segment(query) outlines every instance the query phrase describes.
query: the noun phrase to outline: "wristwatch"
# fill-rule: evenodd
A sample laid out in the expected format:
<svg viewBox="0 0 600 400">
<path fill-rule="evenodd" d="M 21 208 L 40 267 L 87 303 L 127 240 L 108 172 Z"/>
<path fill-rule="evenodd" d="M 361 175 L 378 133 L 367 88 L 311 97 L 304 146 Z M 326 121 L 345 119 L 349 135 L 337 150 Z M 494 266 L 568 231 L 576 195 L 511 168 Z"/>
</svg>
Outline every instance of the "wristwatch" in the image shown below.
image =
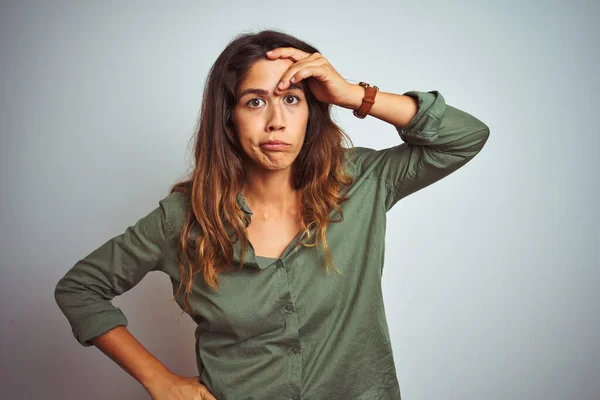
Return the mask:
<svg viewBox="0 0 600 400">
<path fill-rule="evenodd" d="M 368 114 L 371 108 L 375 101 L 375 98 L 379 89 L 378 87 L 365 82 L 359 82 L 359 85 L 365 89 L 365 93 L 362 102 L 361 106 L 357 110 L 353 110 L 353 115 L 360 119 L 364 119 Z"/>
</svg>

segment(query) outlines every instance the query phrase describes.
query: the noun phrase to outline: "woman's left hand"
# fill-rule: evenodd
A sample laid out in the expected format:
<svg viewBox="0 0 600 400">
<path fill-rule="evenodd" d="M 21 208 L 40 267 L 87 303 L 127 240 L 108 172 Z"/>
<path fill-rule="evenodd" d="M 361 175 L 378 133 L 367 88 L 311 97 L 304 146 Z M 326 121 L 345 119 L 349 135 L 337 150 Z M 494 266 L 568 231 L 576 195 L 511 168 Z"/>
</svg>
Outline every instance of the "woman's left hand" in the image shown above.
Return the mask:
<svg viewBox="0 0 600 400">
<path fill-rule="evenodd" d="M 346 81 L 335 69 L 329 62 L 329 61 L 318 52 L 314 53 L 308 53 L 293 47 L 281 47 L 272 50 L 272 54 L 268 53 L 266 55 L 268 59 L 273 60 L 280 58 L 286 58 L 290 59 L 294 62 L 282 76 L 283 87 L 278 87 L 279 91 L 284 90 L 292 83 L 298 84 L 302 80 L 308 78 L 314 78 L 306 81 L 308 87 L 317 100 L 347 108 L 352 108 L 356 102 L 355 95 L 360 94 L 356 89 L 361 88 Z"/>
</svg>

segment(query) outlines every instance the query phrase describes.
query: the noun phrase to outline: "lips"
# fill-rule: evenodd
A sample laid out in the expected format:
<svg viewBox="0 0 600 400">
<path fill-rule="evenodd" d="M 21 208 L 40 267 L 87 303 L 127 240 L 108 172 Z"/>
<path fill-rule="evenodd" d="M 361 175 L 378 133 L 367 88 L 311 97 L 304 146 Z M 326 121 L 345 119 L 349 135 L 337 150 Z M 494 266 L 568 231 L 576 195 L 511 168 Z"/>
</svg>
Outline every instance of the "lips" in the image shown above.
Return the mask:
<svg viewBox="0 0 600 400">
<path fill-rule="evenodd" d="M 277 140 L 269 140 L 265 142 L 261 145 L 269 144 L 267 145 L 287 145 L 287 143 Z"/>
<path fill-rule="evenodd" d="M 261 148 L 265 150 L 272 151 L 274 151 L 281 150 L 286 148 L 290 145 L 286 143 L 278 140 L 270 140 L 261 144 Z"/>
</svg>

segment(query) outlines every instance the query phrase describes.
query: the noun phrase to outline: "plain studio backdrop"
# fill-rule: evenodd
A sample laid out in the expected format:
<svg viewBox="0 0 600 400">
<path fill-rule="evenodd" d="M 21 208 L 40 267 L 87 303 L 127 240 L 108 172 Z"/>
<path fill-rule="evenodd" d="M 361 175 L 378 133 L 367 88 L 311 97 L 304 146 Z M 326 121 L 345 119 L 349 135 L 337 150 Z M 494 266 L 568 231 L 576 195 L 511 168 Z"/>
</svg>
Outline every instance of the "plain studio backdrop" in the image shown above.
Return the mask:
<svg viewBox="0 0 600 400">
<path fill-rule="evenodd" d="M 75 1 L 3 1 L 0 7 L 0 174 L 1 180 L 0 397 L 4 399 L 149 399 L 143 387 L 95 347 L 80 347 L 52 296 L 56 283 L 74 263 L 148 213 L 186 171 L 191 154 L 189 144 L 198 115 L 205 78 L 216 57 L 236 34 L 270 28 L 286 31 L 316 46 L 348 82 L 370 81 L 386 92 L 439 90 L 447 103 L 470 113 L 489 125 L 492 135 L 481 153 L 454 174 L 400 201 L 388 214 L 383 290 L 402 400 L 461 399 L 600 399 L 599 216 L 600 162 L 598 43 L 600 8 L 597 2 L 523 2 L 368 1 L 338 2 L 321 0 L 296 2 L 232 1 L 223 2 Z M 196 375 L 192 320 L 171 301 L 172 289 L 166 274 L 155 272 L 113 302 L 127 315 L 131 332 L 170 369 L 182 375 Z M 386 148 L 402 142 L 393 126 L 372 117 L 359 121 L 346 109 L 334 107 L 335 119 L 359 147 Z"/>
</svg>

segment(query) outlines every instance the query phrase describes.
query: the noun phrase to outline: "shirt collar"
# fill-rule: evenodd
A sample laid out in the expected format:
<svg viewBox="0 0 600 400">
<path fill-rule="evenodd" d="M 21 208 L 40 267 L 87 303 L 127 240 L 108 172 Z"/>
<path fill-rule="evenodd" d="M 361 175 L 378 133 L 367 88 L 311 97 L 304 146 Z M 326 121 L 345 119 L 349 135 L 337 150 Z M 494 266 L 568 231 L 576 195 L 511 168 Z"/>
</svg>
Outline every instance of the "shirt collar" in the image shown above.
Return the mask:
<svg viewBox="0 0 600 400">
<path fill-rule="evenodd" d="M 266 269 L 257 263 L 254 251 L 248 242 L 245 253 L 244 261 L 244 265 L 250 267 L 261 269 Z M 238 238 L 233 245 L 233 262 L 236 268 L 239 264 L 241 259 L 242 249 L 241 241 Z M 236 199 L 237 206 L 242 210 L 249 216 L 252 216 L 253 214 L 240 190 L 237 194 Z"/>
<path fill-rule="evenodd" d="M 253 213 L 249 207 L 244 197 L 241 192 L 240 190 L 237 194 L 236 202 L 237 201 L 238 208 L 242 209 L 247 215 L 252 215 Z"/>
</svg>

